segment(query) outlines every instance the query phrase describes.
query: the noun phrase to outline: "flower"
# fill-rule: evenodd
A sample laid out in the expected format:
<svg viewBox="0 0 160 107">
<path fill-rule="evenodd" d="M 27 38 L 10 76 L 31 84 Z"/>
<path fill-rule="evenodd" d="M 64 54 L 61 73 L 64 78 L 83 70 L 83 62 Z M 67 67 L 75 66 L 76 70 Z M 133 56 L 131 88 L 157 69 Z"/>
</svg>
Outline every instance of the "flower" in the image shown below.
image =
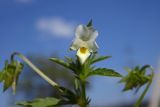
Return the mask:
<svg viewBox="0 0 160 107">
<path fill-rule="evenodd" d="M 77 55 L 80 60 L 81 64 L 83 64 L 87 59 L 90 55 L 92 53 L 97 51 L 98 47 L 98 46 L 95 40 L 96 40 L 97 36 L 98 36 L 98 32 L 97 30 L 93 28 L 92 23 L 93 22 L 89 22 L 89 24 L 87 26 L 83 25 L 78 25 L 78 26 L 75 31 L 75 38 L 72 43 L 70 48 L 71 50 L 75 50 L 77 51 Z"/>
</svg>

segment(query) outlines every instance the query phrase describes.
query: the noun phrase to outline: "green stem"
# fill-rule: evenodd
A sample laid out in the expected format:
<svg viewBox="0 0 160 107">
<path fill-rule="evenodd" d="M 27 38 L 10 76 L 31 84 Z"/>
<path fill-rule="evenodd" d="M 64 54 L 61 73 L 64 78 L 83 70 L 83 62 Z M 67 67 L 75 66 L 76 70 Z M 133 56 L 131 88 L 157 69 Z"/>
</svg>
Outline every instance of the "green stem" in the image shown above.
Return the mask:
<svg viewBox="0 0 160 107">
<path fill-rule="evenodd" d="M 86 94 L 86 81 L 84 80 L 81 81 L 82 93 L 82 98 L 81 96 L 82 100 L 81 98 L 82 102 L 81 107 L 87 107 L 87 103 Z"/>
<path fill-rule="evenodd" d="M 140 105 L 143 99 L 147 92 L 149 88 L 151 83 L 148 83 L 148 84 L 143 92 L 139 98 L 134 106 L 135 107 L 140 107 Z"/>
<path fill-rule="evenodd" d="M 19 53 L 13 53 L 11 56 L 11 60 L 14 60 L 14 56 L 17 55 L 19 57 L 26 63 L 38 74 L 50 84 L 55 87 L 56 87 L 59 85 L 47 76 L 39 69 L 33 64 L 32 65 L 31 61 L 29 61 L 26 57 Z"/>
<path fill-rule="evenodd" d="M 86 101 L 86 85 L 85 81 L 83 82 L 82 83 L 82 96 L 84 100 L 85 103 Z"/>
<path fill-rule="evenodd" d="M 153 77 L 153 73 L 152 71 L 151 78 L 145 89 L 139 98 L 134 106 L 135 107 L 140 107 L 140 103 L 141 104 L 143 99 L 147 92 L 152 82 Z"/>
</svg>

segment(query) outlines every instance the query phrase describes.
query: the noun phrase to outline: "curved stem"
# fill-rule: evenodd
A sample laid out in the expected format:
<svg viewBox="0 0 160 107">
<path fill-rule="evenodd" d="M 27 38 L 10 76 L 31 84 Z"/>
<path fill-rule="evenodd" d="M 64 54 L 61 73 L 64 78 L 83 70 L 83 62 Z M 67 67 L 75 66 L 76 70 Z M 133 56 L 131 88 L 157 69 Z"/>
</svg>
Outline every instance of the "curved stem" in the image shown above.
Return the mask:
<svg viewBox="0 0 160 107">
<path fill-rule="evenodd" d="M 28 66 L 29 66 L 38 74 L 50 84 L 55 87 L 56 87 L 59 85 L 47 76 L 39 69 L 30 61 L 24 56 L 22 54 L 18 53 L 13 53 L 11 56 L 11 61 L 15 60 L 14 59 L 15 54 L 16 55 L 21 58 L 24 62 L 28 64 Z"/>
</svg>

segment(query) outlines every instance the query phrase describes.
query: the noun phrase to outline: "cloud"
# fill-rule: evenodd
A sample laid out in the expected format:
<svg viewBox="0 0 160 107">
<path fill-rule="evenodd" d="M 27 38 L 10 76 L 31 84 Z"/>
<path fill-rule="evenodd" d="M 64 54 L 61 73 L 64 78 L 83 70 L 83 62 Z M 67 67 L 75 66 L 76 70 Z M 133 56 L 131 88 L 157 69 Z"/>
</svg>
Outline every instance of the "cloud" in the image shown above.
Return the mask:
<svg viewBox="0 0 160 107">
<path fill-rule="evenodd" d="M 44 35 L 49 35 L 53 37 L 53 36 L 56 37 L 54 36 L 59 37 L 71 37 L 73 35 L 74 31 L 74 29 L 75 27 L 73 22 L 66 21 L 65 19 L 61 18 L 57 18 L 53 17 L 55 18 L 42 18 L 37 21 L 36 26 L 37 29 L 42 32 L 46 34 Z"/>
<path fill-rule="evenodd" d="M 31 0 L 15 0 L 16 2 L 23 3 L 28 3 L 33 1 Z"/>
</svg>

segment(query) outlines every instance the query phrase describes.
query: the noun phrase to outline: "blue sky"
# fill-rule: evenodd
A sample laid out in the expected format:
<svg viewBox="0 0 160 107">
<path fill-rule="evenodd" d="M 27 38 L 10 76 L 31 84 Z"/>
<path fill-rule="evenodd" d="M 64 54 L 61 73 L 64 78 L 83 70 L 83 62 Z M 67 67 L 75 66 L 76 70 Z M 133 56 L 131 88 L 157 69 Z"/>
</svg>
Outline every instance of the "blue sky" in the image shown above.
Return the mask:
<svg viewBox="0 0 160 107">
<path fill-rule="evenodd" d="M 160 56 L 160 48 L 159 50 L 160 42 L 160 13 L 160 2 L 157 0 L 89 0 L 80 0 L 82 1 L 74 0 L 1 0 L 0 5 L 0 68 L 2 68 L 2 65 L 5 59 L 7 59 L 12 52 L 17 51 L 22 53 L 26 55 L 29 53 L 38 53 L 42 54 L 49 55 L 54 52 L 58 53 L 62 57 L 65 55 L 73 55 L 73 52 L 67 52 L 74 35 L 74 28 L 79 24 L 85 24 L 91 19 L 93 19 L 93 23 L 95 27 L 99 32 L 99 37 L 97 38 L 97 42 L 99 46 L 99 55 L 109 55 L 113 56 L 110 60 L 97 64 L 97 66 L 114 68 L 122 73 L 126 72 L 122 69 L 130 64 L 127 63 L 130 62 L 134 65 L 139 65 L 150 64 L 156 68 L 158 59 Z M 134 93 L 121 93 L 122 86 L 117 84 L 118 79 L 115 79 L 103 77 L 94 77 L 92 83 L 92 88 L 89 92 L 89 94 L 93 100 L 92 104 L 98 103 L 99 104 L 118 102 L 134 101 L 137 98 L 132 95 Z M 0 94 L 0 98 L 3 98 L 5 95 L 4 94 Z M 5 104 L 6 99 L 2 102 Z M 130 97 L 131 95 L 134 97 Z"/>
</svg>

